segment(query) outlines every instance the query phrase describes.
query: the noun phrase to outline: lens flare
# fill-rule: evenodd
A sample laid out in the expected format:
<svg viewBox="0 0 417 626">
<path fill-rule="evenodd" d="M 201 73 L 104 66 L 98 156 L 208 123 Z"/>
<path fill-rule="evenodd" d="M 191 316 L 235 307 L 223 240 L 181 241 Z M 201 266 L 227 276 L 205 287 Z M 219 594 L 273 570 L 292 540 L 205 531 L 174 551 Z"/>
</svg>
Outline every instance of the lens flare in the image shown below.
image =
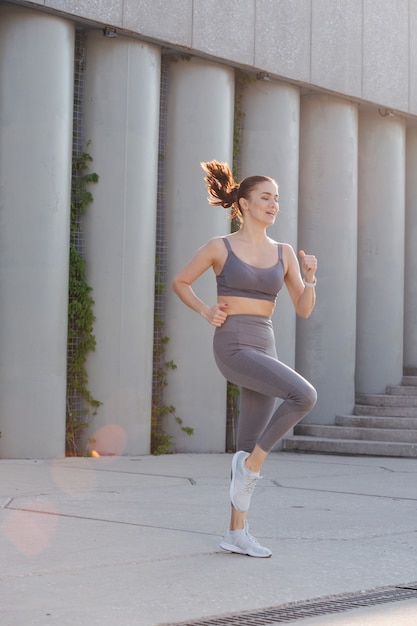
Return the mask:
<svg viewBox="0 0 417 626">
<path fill-rule="evenodd" d="M 34 558 L 48 548 L 51 543 L 56 531 L 58 524 L 58 519 L 50 502 L 44 500 L 43 502 L 35 501 L 25 503 L 25 510 L 9 509 L 6 517 L 1 526 L 1 532 L 19 551 L 28 557 Z"/>
<path fill-rule="evenodd" d="M 127 440 L 127 436 L 125 430 L 120 426 L 116 424 L 110 424 L 100 428 L 94 432 L 91 438 L 91 443 L 89 447 L 89 453 L 93 456 L 122 456 L 126 448 Z"/>
</svg>

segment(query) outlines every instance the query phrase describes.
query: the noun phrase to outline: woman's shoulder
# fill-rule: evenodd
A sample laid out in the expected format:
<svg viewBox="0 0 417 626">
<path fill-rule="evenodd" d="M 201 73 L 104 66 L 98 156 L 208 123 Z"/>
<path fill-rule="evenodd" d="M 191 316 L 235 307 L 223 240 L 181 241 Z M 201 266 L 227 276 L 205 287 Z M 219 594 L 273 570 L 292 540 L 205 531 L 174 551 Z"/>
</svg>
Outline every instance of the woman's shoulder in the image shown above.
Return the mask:
<svg viewBox="0 0 417 626">
<path fill-rule="evenodd" d="M 281 246 L 284 252 L 286 251 L 291 252 L 295 251 L 294 250 L 291 244 L 290 244 L 286 242 L 273 242 Z"/>
<path fill-rule="evenodd" d="M 283 242 L 276 242 L 279 247 L 280 245 L 280 250 L 281 250 L 280 254 L 284 267 L 285 273 L 288 267 L 293 264 L 296 257 L 293 247 L 289 243 Z"/>
<path fill-rule="evenodd" d="M 225 237 L 221 236 L 215 236 L 207 241 L 200 250 L 204 251 L 205 254 L 210 256 L 211 260 L 217 260 L 224 257 L 227 252 L 226 246 L 224 242 Z"/>
<path fill-rule="evenodd" d="M 225 246 L 224 239 L 228 237 L 226 236 L 215 236 L 207 241 L 206 246 L 214 250 L 219 250 L 224 248 Z"/>
<path fill-rule="evenodd" d="M 288 261 L 292 259 L 296 258 L 296 254 L 292 245 L 288 243 L 282 243 L 282 255 L 284 260 Z"/>
<path fill-rule="evenodd" d="M 223 266 L 227 257 L 228 252 L 226 246 L 224 242 L 225 237 L 221 236 L 215 236 L 207 241 L 207 243 L 203 247 L 204 253 L 209 260 L 216 274 L 218 274 Z"/>
<path fill-rule="evenodd" d="M 271 244 L 277 245 L 282 247 L 283 251 L 288 250 L 288 251 L 292 251 L 293 249 L 291 245 L 291 244 L 284 242 L 277 241 L 269 237 L 268 238 Z"/>
</svg>

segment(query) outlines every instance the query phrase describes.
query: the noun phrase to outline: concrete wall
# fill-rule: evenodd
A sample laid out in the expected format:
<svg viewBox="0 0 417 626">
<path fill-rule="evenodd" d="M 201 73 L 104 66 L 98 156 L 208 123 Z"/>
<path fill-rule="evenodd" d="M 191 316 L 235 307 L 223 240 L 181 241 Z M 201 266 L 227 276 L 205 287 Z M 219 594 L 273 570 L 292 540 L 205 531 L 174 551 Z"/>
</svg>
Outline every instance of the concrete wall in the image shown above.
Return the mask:
<svg viewBox="0 0 417 626">
<path fill-rule="evenodd" d="M 103 403 L 90 425 L 89 436 L 94 439 L 94 447 L 101 454 L 126 454 L 148 453 L 150 448 L 150 419 L 153 369 L 152 365 L 154 310 L 154 276 L 160 73 L 160 48 L 128 38 L 107 39 L 98 31 L 91 31 L 87 39 L 88 60 L 86 74 L 85 134 L 91 142 L 89 150 L 93 158 L 94 170 L 100 174 L 99 184 L 93 188 L 94 202 L 85 219 L 85 239 L 88 283 L 92 286 L 96 318 L 94 329 L 97 345 L 88 358 L 89 386 L 94 396 Z"/>
<path fill-rule="evenodd" d="M 65 433 L 65 370 L 73 63 L 75 23 L 85 23 L 87 31 L 85 126 L 100 183 L 94 190 L 95 205 L 85 222 L 89 280 L 94 288 L 97 349 L 87 362 L 93 395 L 104 402 L 89 431 L 101 453 L 143 454 L 149 452 L 157 167 L 163 156 L 166 215 L 167 283 L 196 249 L 210 237 L 229 231 L 225 213 L 207 205 L 200 161 L 215 158 L 232 162 L 236 65 L 250 73 L 239 104 L 245 117 L 240 147 L 241 175 L 260 170 L 275 177 L 280 185 L 281 213 L 270 236 L 316 253 L 319 257 L 318 304 L 310 321 L 297 323 L 289 298 L 280 297 L 274 319 L 280 356 L 307 376 L 318 387 L 319 401 L 308 420 L 332 424 L 335 414 L 352 409 L 355 391 L 383 392 L 385 385 L 399 382 L 403 366 L 417 367 L 415 255 L 416 196 L 417 60 L 417 5 L 404 0 L 57 0 L 0 2 L 0 204 L 2 211 L 0 258 L 0 456 L 62 456 Z M 166 309 L 167 355 L 178 367 L 170 374 L 165 400 L 196 434 L 188 438 L 173 421 L 166 424 L 178 451 L 223 451 L 225 440 L 225 382 L 214 365 L 211 349 L 213 329 L 168 292 Z M 158 155 L 158 121 L 161 53 L 173 51 L 166 85 L 167 135 L 164 153 Z M 195 290 L 209 303 L 216 297 L 213 275 L 200 278 Z M 117 39 L 103 38 L 104 25 L 117 29 Z M 256 74 L 267 71 L 266 82 Z"/>
<path fill-rule="evenodd" d="M 315 385 L 318 391 L 318 401 L 306 420 L 313 423 L 333 423 L 336 413 L 350 413 L 355 403 L 354 373 L 355 369 L 356 305 L 356 275 L 358 171 L 358 116 L 357 105 L 332 96 L 317 94 L 308 94 L 301 98 L 300 135 L 300 183 L 298 240 L 299 248 L 317 255 L 319 264 L 316 307 L 308 321 L 297 317 L 296 369 Z"/>
<path fill-rule="evenodd" d="M 34 11 L 21 11 L 12 7 L 0 7 L 0 321 L 0 455 L 16 458 L 37 456 L 47 458 L 65 455 L 66 366 L 70 195 L 71 189 L 71 151 L 72 147 L 74 28 L 72 22 Z"/>
<path fill-rule="evenodd" d="M 78 19 L 116 28 L 133 36 L 144 37 L 166 46 L 179 47 L 197 54 L 210 56 L 235 65 L 263 70 L 274 76 L 372 102 L 410 114 L 417 114 L 417 3 L 406 0 L 226 0 L 79 0 L 33 0 L 29 2 L 16 0 L 17 4 L 45 9 Z"/>
<path fill-rule="evenodd" d="M 366 393 L 384 393 L 388 381 L 397 384 L 401 382 L 403 367 L 404 280 L 405 179 L 405 121 L 398 117 L 382 117 L 377 111 L 360 111 L 359 122 L 358 232 L 357 329 L 356 340 L 357 362 L 355 379 L 357 392 Z"/>
<path fill-rule="evenodd" d="M 166 181 L 167 255 L 167 284 L 170 285 L 175 274 L 209 238 L 230 232 L 225 210 L 207 205 L 207 191 L 203 180 L 205 175 L 199 164 L 214 158 L 230 162 L 232 154 L 234 95 L 234 72 L 232 68 L 199 59 L 191 58 L 170 63 L 167 110 Z M 176 448 L 181 451 L 209 452 L 224 451 L 226 436 L 226 382 L 216 367 L 212 351 L 213 327 L 185 306 L 172 291 L 167 292 L 166 329 L 169 340 L 166 357 L 176 363 L 177 369 L 169 373 L 165 400 L 167 404 L 175 406 L 177 415 L 195 431 L 192 437 L 186 436 L 171 418 L 166 421 L 166 430 L 175 436 Z M 193 285 L 196 293 L 203 301 L 214 304 L 217 299 L 213 272 L 208 272 Z"/>
</svg>

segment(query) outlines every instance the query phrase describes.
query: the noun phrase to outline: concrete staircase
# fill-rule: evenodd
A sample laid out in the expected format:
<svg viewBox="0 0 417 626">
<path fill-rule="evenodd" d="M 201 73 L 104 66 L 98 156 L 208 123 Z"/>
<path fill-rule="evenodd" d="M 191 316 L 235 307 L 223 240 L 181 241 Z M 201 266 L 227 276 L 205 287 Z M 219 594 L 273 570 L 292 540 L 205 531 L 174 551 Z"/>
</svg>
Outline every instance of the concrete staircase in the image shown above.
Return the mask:
<svg viewBox="0 0 417 626">
<path fill-rule="evenodd" d="M 283 440 L 283 451 L 313 453 L 407 457 L 417 458 L 417 374 L 413 369 L 412 376 L 405 372 L 401 385 L 387 387 L 385 395 L 357 394 L 353 415 L 338 415 L 335 419 L 335 425 L 318 425 L 301 423 L 294 428 L 294 435 Z"/>
</svg>

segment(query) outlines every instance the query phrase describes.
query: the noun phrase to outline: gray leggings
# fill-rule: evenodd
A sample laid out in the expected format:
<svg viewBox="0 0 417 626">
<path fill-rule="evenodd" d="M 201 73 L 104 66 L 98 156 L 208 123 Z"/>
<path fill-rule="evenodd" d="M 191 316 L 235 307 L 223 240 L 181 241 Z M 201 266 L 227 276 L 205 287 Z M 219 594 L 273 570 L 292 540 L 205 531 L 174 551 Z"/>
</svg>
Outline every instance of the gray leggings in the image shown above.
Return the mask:
<svg viewBox="0 0 417 626">
<path fill-rule="evenodd" d="M 290 368 L 278 360 L 272 323 L 269 317 L 246 315 L 229 315 L 222 327 L 217 327 L 214 335 L 213 346 L 215 359 L 220 371 L 227 380 L 241 388 L 240 407 L 237 440 L 237 449 L 250 452 L 256 444 L 266 452 L 270 451 L 282 437 L 312 409 L 317 399 L 316 390 L 309 382 Z M 274 412 L 277 397 L 284 400 Z"/>
</svg>

